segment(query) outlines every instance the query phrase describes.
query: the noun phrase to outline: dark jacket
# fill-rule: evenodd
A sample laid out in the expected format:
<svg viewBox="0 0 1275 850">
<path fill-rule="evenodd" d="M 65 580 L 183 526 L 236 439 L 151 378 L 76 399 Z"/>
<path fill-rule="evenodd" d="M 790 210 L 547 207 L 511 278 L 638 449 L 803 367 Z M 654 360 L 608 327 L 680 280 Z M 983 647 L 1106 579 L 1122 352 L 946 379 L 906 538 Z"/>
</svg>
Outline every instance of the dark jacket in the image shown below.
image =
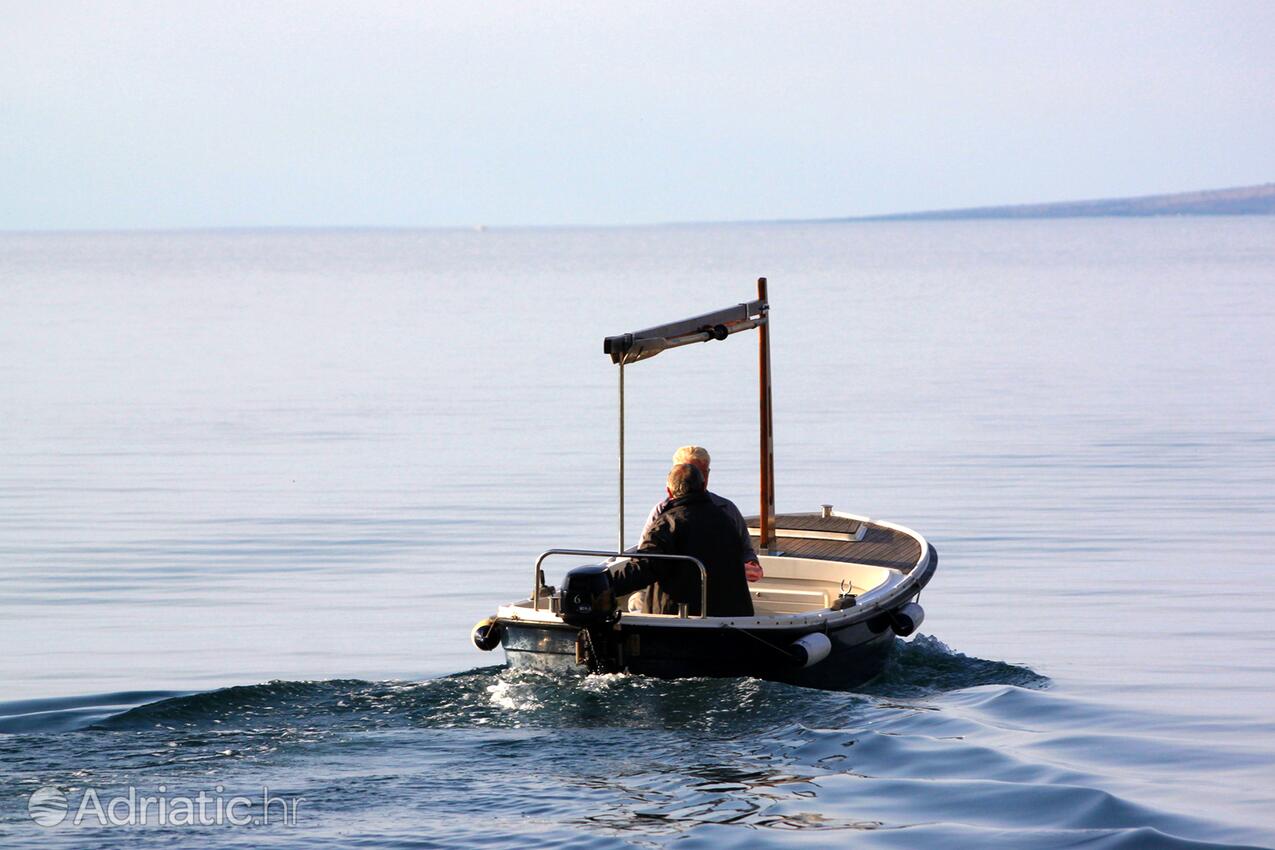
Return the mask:
<svg viewBox="0 0 1275 850">
<path fill-rule="evenodd" d="M 744 572 L 744 554 L 737 528 L 729 516 L 712 502 L 706 493 L 702 492 L 672 500 L 646 532 L 633 559 L 611 568 L 613 587 L 617 596 L 654 585 L 654 605 L 646 610 L 653 613 L 676 614 L 680 602 L 688 603 L 690 615 L 698 615 L 700 610 L 700 585 L 698 569 L 691 562 L 640 558 L 642 552 L 696 556 L 704 565 L 708 576 L 708 616 L 753 616 L 753 607 Z"/>
</svg>

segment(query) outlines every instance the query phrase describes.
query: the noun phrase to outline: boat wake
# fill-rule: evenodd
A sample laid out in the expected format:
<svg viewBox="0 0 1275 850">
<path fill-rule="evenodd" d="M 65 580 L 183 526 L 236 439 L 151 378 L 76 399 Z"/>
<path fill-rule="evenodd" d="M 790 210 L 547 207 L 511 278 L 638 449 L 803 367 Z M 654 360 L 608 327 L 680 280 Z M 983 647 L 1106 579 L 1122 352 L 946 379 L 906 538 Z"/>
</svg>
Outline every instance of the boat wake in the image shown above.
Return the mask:
<svg viewBox="0 0 1275 850">
<path fill-rule="evenodd" d="M 1169 732 L 1159 741 L 1147 729 L 1172 729 L 1173 718 L 1141 716 L 1053 694 L 1046 678 L 1024 667 L 965 656 L 924 635 L 898 645 L 884 675 L 855 692 L 823 691 L 752 679 L 653 679 L 623 675 L 578 676 L 483 668 L 423 682 L 281 681 L 188 694 L 147 692 L 0 705 L 0 779 L 0 823 L 23 824 L 27 814 L 10 809 L 39 785 L 115 787 L 164 782 L 171 788 L 224 784 L 229 793 L 267 784 L 310 800 L 306 839 L 329 846 L 524 846 L 527 833 L 544 847 L 679 846 L 754 847 L 763 828 L 768 846 L 810 845 L 809 831 L 854 831 L 856 843 L 869 847 L 1224 847 L 1258 843 L 1260 832 L 1189 817 L 1191 788 L 1182 785 L 1179 757 L 1193 758 Z M 1235 753 L 1231 764 L 1237 776 L 1265 769 L 1258 754 Z M 51 846 L 78 847 L 74 831 L 36 836 Z M 163 832 L 129 835 L 141 847 L 164 843 Z M 260 843 L 286 846 L 298 836 L 262 834 Z"/>
<path fill-rule="evenodd" d="M 659 680 L 625 675 L 575 676 L 485 667 L 423 682 L 372 682 L 360 680 L 279 681 L 193 693 L 150 691 L 0 703 L 0 734 L 43 733 L 91 729 L 206 728 L 210 727 L 254 729 L 307 726 L 383 727 L 396 725 L 433 727 L 616 726 L 657 727 L 690 725 L 730 729 L 732 716 L 745 717 L 744 728 L 754 728 L 758 716 L 781 722 L 812 707 L 857 706 L 876 699 L 920 698 L 982 685 L 1007 685 L 1042 688 L 1049 680 L 1024 667 L 970 657 L 953 651 L 936 638 L 920 634 L 910 642 L 898 641 L 884 673 L 866 685 L 841 695 L 750 679 Z"/>
<path fill-rule="evenodd" d="M 71 697 L 32 699 L 0 703 L 0 734 L 45 733 L 70 731 L 84 728 L 137 706 L 183 696 L 183 692 L 165 691 L 134 691 Z"/>
<path fill-rule="evenodd" d="M 1010 685 L 1026 688 L 1041 688 L 1048 685 L 1049 679 L 1024 666 L 973 657 L 954 651 L 940 640 L 930 635 L 920 634 L 910 641 L 896 641 L 893 651 L 881 675 L 857 689 L 861 693 L 892 697 L 922 697 L 984 685 Z"/>
</svg>

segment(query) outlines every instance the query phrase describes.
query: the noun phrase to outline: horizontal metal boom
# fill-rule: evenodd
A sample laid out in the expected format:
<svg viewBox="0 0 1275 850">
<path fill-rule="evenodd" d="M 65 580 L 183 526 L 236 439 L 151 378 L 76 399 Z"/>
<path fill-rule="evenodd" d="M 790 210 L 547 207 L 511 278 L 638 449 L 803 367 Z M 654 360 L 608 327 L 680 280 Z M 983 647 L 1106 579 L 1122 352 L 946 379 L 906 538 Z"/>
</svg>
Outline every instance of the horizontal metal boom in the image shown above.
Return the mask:
<svg viewBox="0 0 1275 850">
<path fill-rule="evenodd" d="M 631 363 L 654 356 L 664 350 L 693 343 L 725 338 L 734 333 L 754 329 L 765 322 L 768 306 L 762 299 L 752 301 L 678 321 L 604 339 L 604 353 L 609 354 L 614 364 Z"/>
</svg>

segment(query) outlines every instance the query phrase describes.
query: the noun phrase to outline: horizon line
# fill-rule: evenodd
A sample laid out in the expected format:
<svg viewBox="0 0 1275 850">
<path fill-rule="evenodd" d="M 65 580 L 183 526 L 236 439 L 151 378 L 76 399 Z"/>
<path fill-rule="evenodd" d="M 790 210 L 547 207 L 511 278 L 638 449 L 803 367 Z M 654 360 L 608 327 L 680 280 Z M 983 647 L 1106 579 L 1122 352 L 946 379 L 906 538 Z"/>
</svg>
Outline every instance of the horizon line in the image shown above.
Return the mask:
<svg viewBox="0 0 1275 850">
<path fill-rule="evenodd" d="M 1136 204 L 1153 202 L 1222 199 L 1237 193 L 1263 191 L 1275 197 L 1275 181 L 1216 189 L 1203 189 L 1130 196 L 987 205 L 861 215 L 768 219 L 760 218 L 589 224 L 573 223 L 551 224 L 455 224 L 433 225 L 393 224 L 277 224 L 187 225 L 128 227 L 0 228 L 0 235 L 86 235 L 166 233 L 304 232 L 337 231 L 449 231 L 472 232 L 527 230 L 594 230 L 693 227 L 862 223 L 933 220 L 1021 219 L 1031 217 L 1067 217 L 1078 218 L 1196 216 L 1205 217 L 1262 215 L 1266 212 L 1230 212 L 1180 211 L 1112 213 L 1095 211 L 1053 216 L 1032 214 L 1101 205 Z"/>
</svg>

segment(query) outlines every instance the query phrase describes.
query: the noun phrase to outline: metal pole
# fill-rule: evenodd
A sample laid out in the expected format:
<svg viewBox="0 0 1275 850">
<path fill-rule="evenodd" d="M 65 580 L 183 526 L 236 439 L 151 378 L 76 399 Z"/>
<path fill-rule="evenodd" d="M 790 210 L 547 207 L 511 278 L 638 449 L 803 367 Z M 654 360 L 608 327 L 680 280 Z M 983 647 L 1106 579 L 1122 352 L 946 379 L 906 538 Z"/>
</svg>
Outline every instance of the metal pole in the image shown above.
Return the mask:
<svg viewBox="0 0 1275 850">
<path fill-rule="evenodd" d="M 618 540 L 617 551 L 622 553 L 625 549 L 625 398 L 624 375 L 624 354 L 619 361 L 619 417 L 618 440 Z"/>
</svg>

